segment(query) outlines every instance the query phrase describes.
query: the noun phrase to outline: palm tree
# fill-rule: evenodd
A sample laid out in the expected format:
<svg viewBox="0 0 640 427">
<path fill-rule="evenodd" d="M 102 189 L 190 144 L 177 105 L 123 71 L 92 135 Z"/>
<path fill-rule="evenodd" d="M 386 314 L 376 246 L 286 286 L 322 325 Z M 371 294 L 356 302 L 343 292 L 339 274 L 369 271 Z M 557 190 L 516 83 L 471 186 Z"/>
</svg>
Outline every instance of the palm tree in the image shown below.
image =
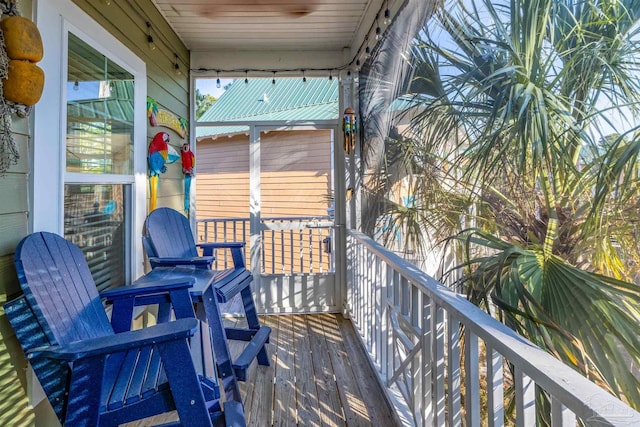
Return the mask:
<svg viewBox="0 0 640 427">
<path fill-rule="evenodd" d="M 415 42 L 412 60 L 414 76 L 406 91 L 410 98 L 414 117 L 408 132 L 388 138 L 384 171 L 370 188 L 372 194 L 385 195 L 400 180 L 406 180 L 415 201 L 410 207 L 389 201 L 374 206 L 388 219 L 418 241 L 458 243 L 463 274 L 459 281 L 473 302 L 497 313 L 501 320 L 635 407 L 640 409 L 640 382 L 630 368 L 640 366 L 640 289 L 636 283 L 640 263 L 638 225 L 640 218 L 640 139 L 638 114 L 640 109 L 640 0 L 552 0 L 470 1 L 453 0 L 438 9 Z"/>
</svg>

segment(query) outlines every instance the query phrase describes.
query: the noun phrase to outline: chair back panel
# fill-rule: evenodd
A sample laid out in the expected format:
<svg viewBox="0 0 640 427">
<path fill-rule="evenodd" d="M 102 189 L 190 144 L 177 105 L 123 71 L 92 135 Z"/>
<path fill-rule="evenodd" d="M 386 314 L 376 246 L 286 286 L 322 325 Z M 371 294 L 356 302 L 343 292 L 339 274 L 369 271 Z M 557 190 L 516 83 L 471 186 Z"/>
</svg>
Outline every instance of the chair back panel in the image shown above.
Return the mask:
<svg viewBox="0 0 640 427">
<path fill-rule="evenodd" d="M 76 245 L 53 233 L 39 232 L 25 237 L 16 250 L 15 260 L 19 281 L 26 298 L 43 330 L 52 344 L 64 344 L 85 339 L 110 335 L 114 333 L 105 312 L 87 263 L 81 251 Z"/>
<path fill-rule="evenodd" d="M 156 256 L 161 258 L 166 257 L 187 258 L 199 256 L 188 219 L 183 215 L 177 211 L 169 208 L 157 208 L 148 215 L 145 226 Z"/>
<path fill-rule="evenodd" d="M 52 359 L 35 357 L 30 359 L 29 362 L 57 416 L 59 421 L 63 424 L 66 407 L 68 387 L 70 375 L 69 364 L 64 361 L 57 361 Z M 51 345 L 41 325 L 37 320 L 33 310 L 29 306 L 24 295 L 4 305 L 6 315 L 24 351 L 27 352 L 38 347 Z"/>
</svg>

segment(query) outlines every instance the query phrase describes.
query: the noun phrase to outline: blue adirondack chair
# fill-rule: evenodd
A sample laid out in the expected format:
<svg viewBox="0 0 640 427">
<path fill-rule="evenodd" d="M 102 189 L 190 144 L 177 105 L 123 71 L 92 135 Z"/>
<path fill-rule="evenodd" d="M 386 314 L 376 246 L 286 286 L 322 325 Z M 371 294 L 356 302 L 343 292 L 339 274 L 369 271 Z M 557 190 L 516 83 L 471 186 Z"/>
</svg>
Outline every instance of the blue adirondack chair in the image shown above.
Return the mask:
<svg viewBox="0 0 640 427">
<path fill-rule="evenodd" d="M 113 426 L 177 409 L 180 420 L 176 425 L 199 427 L 223 424 L 234 426 L 245 426 L 242 404 L 236 401 L 226 402 L 222 413 L 217 383 L 198 376 L 191 359 L 188 341 L 198 327 L 198 320 L 194 318 L 189 291 L 192 282 L 184 279 L 134 286 L 122 287 L 101 294 L 116 305 L 120 300 L 155 295 L 170 299 L 177 320 L 138 330 L 114 333 L 82 252 L 72 243 L 55 234 L 42 232 L 30 235 L 23 239 L 16 250 L 15 261 L 19 279 L 24 295 L 4 305 L 6 314 L 39 380 L 61 423 L 68 426 Z"/>
<path fill-rule="evenodd" d="M 146 220 L 143 242 L 149 260 L 152 267 L 192 266 L 201 269 L 211 269 L 214 258 L 214 249 L 230 249 L 234 267 L 218 283 L 214 284 L 216 297 L 219 303 L 227 302 L 239 293 L 243 302 L 248 328 L 225 328 L 223 334 L 229 339 L 251 342 L 233 364 L 236 378 L 244 382 L 249 365 L 255 357 L 260 365 L 269 366 L 269 360 L 264 344 L 269 342 L 270 327 L 260 325 L 250 285 L 254 277 L 246 268 L 244 258 L 244 242 L 215 242 L 196 245 L 188 219 L 178 211 L 168 208 L 157 208 L 149 214 Z M 228 356 L 225 345 L 219 345 L 220 350 L 216 356 L 221 360 L 226 360 Z M 203 255 L 199 255 L 198 248 L 203 249 Z M 215 333 L 214 339 L 222 335 Z"/>
</svg>

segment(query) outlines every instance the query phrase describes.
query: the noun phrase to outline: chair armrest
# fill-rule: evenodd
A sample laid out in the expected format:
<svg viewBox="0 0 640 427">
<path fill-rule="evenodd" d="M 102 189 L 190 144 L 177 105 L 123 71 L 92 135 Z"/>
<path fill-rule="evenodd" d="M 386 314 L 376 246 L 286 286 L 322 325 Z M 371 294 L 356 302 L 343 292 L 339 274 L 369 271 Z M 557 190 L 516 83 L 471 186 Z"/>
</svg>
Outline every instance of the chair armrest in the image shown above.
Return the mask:
<svg viewBox="0 0 640 427">
<path fill-rule="evenodd" d="M 203 267 L 209 268 L 215 259 L 215 256 L 203 256 L 201 257 L 180 258 L 174 257 L 148 257 L 150 263 L 152 268 L 159 267 L 167 267 L 183 265 L 192 265 L 198 267 Z"/>
<path fill-rule="evenodd" d="M 200 243 L 195 246 L 202 248 L 204 255 L 213 255 L 214 249 L 230 249 L 235 268 L 245 268 L 245 263 L 243 254 L 243 250 L 245 246 L 245 242 L 211 242 L 209 243 Z"/>
<path fill-rule="evenodd" d="M 194 287 L 195 279 L 187 277 L 183 278 L 171 279 L 165 279 L 148 283 L 144 283 L 122 286 L 104 291 L 100 293 L 100 296 L 110 301 L 123 297 L 142 296 L 161 292 L 165 292 Z"/>
<path fill-rule="evenodd" d="M 37 357 L 42 357 L 60 360 L 71 361 L 116 353 L 126 351 L 131 349 L 160 344 L 166 342 L 186 339 L 193 336 L 198 326 L 198 320 L 194 318 L 186 318 L 137 330 L 75 342 L 64 345 L 47 346 L 35 348 L 27 353 L 28 360 Z"/>
<path fill-rule="evenodd" d="M 195 246 L 197 246 L 203 248 L 210 248 L 214 249 L 221 248 L 242 248 L 246 246 L 245 242 L 206 242 L 204 243 L 200 243 Z"/>
</svg>

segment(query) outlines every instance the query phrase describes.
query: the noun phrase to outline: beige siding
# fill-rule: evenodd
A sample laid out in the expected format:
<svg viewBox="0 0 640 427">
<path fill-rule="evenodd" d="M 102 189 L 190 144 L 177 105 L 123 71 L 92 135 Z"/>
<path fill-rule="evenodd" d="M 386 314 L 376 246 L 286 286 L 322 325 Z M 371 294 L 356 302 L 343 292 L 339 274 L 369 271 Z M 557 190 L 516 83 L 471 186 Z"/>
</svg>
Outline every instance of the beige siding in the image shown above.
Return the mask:
<svg viewBox="0 0 640 427">
<path fill-rule="evenodd" d="M 331 131 L 286 131 L 282 132 L 270 132 L 261 136 L 261 217 L 314 216 L 323 216 L 327 214 L 328 196 L 331 192 Z M 249 138 L 245 135 L 237 135 L 230 138 L 224 136 L 216 139 L 199 142 L 197 149 L 197 209 L 198 219 L 213 218 L 249 218 Z M 310 269 L 301 258 L 308 260 L 313 252 L 315 261 L 312 271 L 326 271 L 329 267 L 329 257 L 325 255 L 321 266 L 318 261 L 321 250 L 321 242 L 328 234 L 327 230 L 311 234 L 307 231 L 303 233 L 286 231 L 268 232 L 263 235 L 263 261 L 267 272 L 298 272 Z M 208 240 L 222 240 L 226 234 L 229 240 L 235 231 L 230 223 L 225 230 L 221 225 L 214 231 L 212 224 L 208 229 Z M 248 223 L 244 223 L 245 242 L 249 245 Z M 236 226 L 237 237 L 243 235 L 242 226 L 239 222 Z M 198 231 L 199 238 L 204 239 L 204 228 L 201 224 Z"/>
<path fill-rule="evenodd" d="M 236 135 L 231 138 L 223 137 L 213 141 L 198 143 L 196 158 L 197 183 L 196 192 L 197 218 L 243 218 L 249 216 L 249 137 L 244 135 Z"/>
<path fill-rule="evenodd" d="M 284 132 L 270 132 L 261 136 L 261 213 L 262 217 L 283 216 L 326 216 L 328 204 L 327 197 L 331 192 L 331 148 L 330 131 L 286 131 Z M 198 143 L 197 152 L 197 210 L 199 219 L 212 218 L 249 217 L 249 138 L 244 135 L 238 135 L 231 138 L 223 137 Z"/>
</svg>

